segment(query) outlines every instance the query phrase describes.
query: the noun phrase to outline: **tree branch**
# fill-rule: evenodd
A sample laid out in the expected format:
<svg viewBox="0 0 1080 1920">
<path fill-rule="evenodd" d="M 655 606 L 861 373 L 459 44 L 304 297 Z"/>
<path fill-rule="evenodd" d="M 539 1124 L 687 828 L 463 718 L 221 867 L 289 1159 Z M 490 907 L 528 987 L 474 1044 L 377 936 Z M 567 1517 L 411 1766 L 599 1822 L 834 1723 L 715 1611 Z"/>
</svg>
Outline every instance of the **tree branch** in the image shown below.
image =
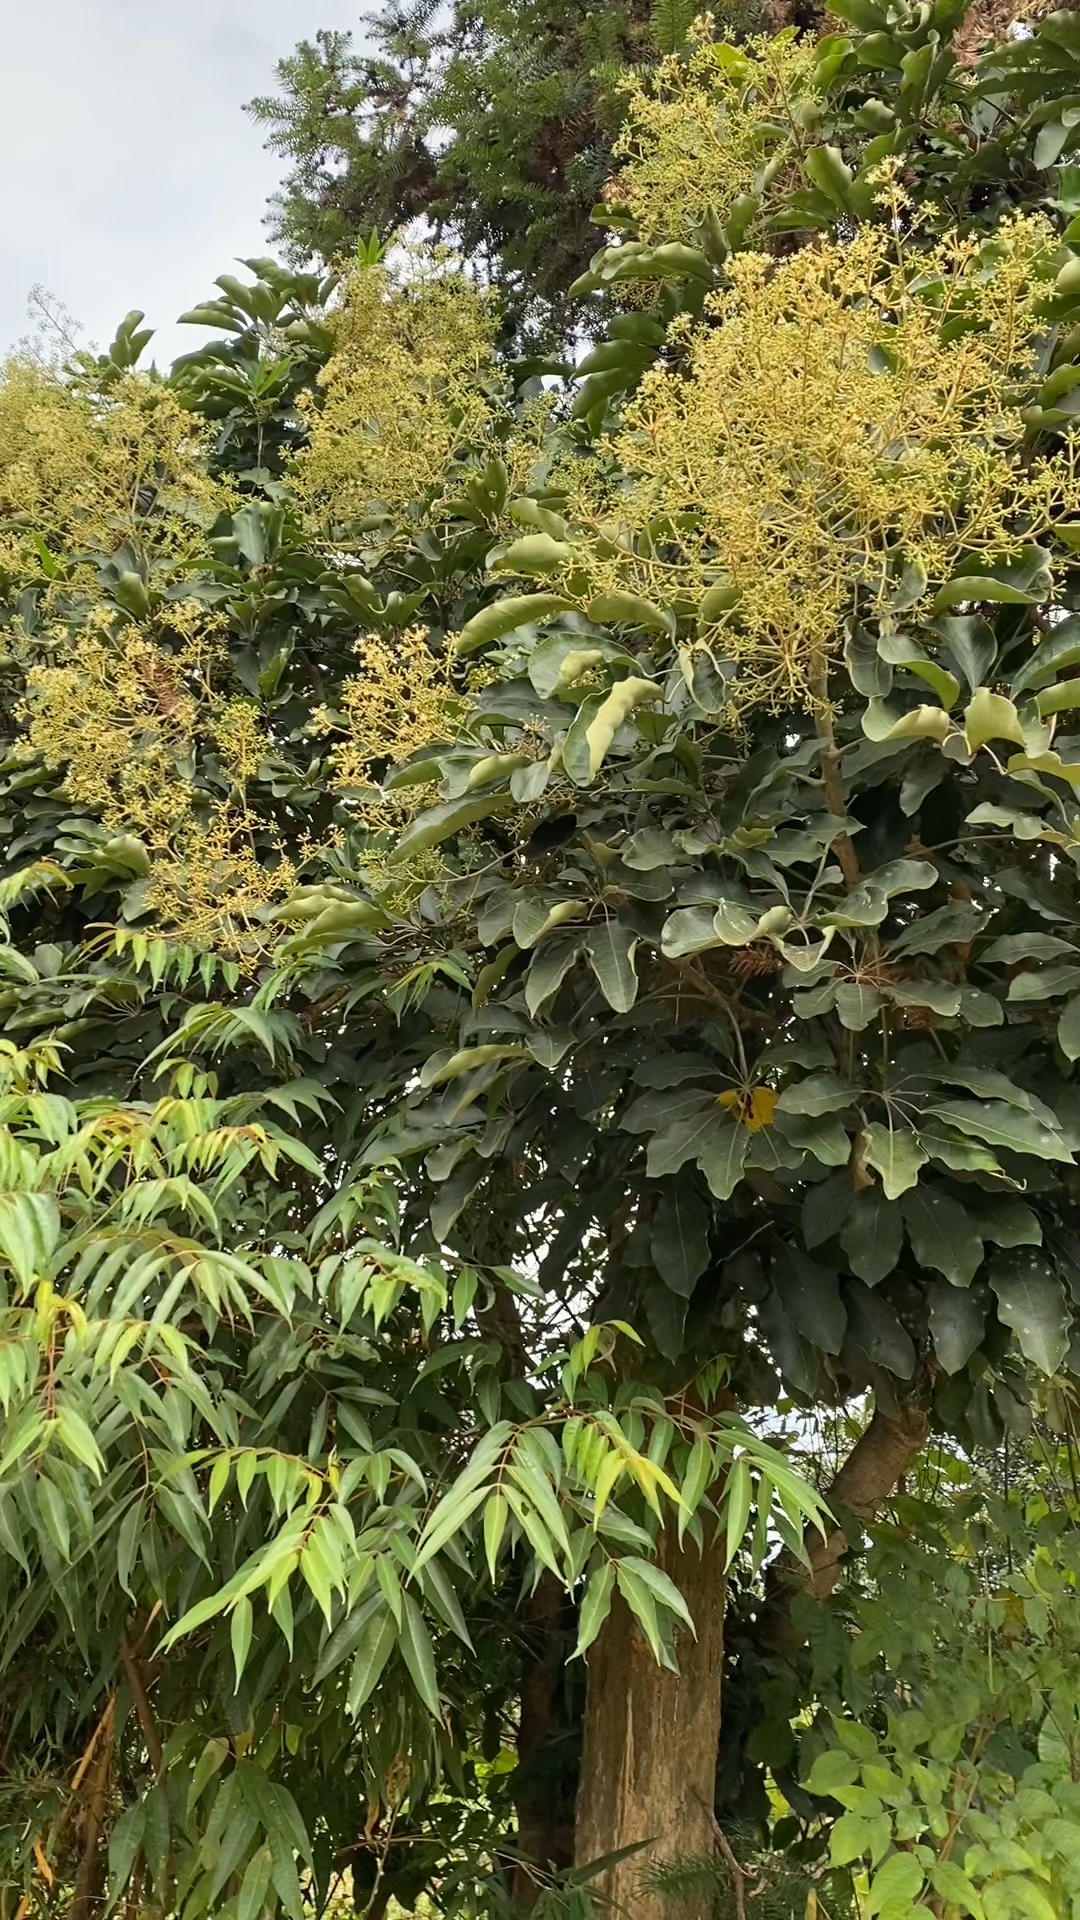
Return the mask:
<svg viewBox="0 0 1080 1920">
<path fill-rule="evenodd" d="M 925 1442 L 930 1422 L 921 1395 L 913 1395 L 894 1418 L 877 1409 L 823 1496 L 834 1514 L 847 1514 L 859 1520 L 869 1520 L 883 1500 L 887 1498 Z M 767 1579 L 759 1629 L 763 1642 L 781 1647 L 796 1643 L 790 1616 L 790 1601 L 799 1590 L 820 1601 L 828 1597 L 837 1583 L 850 1542 L 842 1526 L 837 1526 L 824 1536 L 816 1533 L 806 1543 L 809 1567 L 786 1548 L 773 1563 Z"/>
<path fill-rule="evenodd" d="M 139 1658 L 124 1631 L 120 1638 L 120 1651 L 147 1750 L 155 1776 L 161 1775 L 163 1766 L 163 1748 L 153 1716 Z"/>
<path fill-rule="evenodd" d="M 700 1795 L 695 1795 L 701 1805 L 716 1845 L 731 1875 L 736 1916 L 736 1920 L 746 1920 L 746 1907 L 744 1883 L 747 1877 L 716 1818 L 713 1809 L 709 1807 Z"/>
<path fill-rule="evenodd" d="M 100 1879 L 103 1862 L 100 1843 L 104 1820 L 109 1771 L 111 1766 L 113 1746 L 113 1721 L 111 1713 L 106 1720 L 104 1737 L 95 1740 L 86 1798 L 82 1845 L 74 1890 L 69 1912 L 69 1920 L 91 1920 L 98 1901 Z"/>
<path fill-rule="evenodd" d="M 895 1419 L 877 1410 L 824 1495 L 833 1512 L 843 1511 L 863 1521 L 871 1518 L 881 1501 L 887 1498 L 925 1442 L 929 1428 L 928 1412 L 918 1399 L 906 1402 Z M 815 1598 L 825 1598 L 835 1587 L 849 1543 L 842 1526 L 823 1537 L 817 1534 L 808 1549 L 810 1564 L 809 1587 Z"/>
</svg>

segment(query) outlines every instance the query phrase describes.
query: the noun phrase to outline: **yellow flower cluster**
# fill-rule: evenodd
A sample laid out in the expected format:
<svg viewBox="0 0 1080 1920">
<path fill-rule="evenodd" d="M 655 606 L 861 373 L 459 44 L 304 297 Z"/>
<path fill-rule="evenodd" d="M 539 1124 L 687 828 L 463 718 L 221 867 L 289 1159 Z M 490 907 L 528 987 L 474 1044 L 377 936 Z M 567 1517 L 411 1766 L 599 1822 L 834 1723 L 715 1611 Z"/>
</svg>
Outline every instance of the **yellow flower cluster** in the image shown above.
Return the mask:
<svg viewBox="0 0 1080 1920">
<path fill-rule="evenodd" d="M 848 241 L 808 246 L 782 262 L 743 253 L 731 261 L 730 284 L 689 339 L 683 367 L 657 367 L 646 376 L 615 438 L 592 465 L 570 470 L 571 513 L 581 531 L 575 553 L 597 589 L 624 587 L 664 604 L 692 608 L 710 585 L 728 581 L 740 596 L 715 637 L 739 665 L 739 704 L 813 704 L 822 669 L 858 600 L 881 612 L 902 568 L 933 587 L 951 576 L 965 555 L 998 560 L 1080 510 L 1076 446 L 1065 439 L 1048 459 L 1022 462 L 1022 414 L 1038 383 L 1033 353 L 1051 233 L 1034 216 L 1001 227 L 990 250 L 954 235 L 918 257 L 918 281 L 887 228 L 864 226 Z M 968 330 L 942 340 L 943 324 L 962 319 Z"/>
<path fill-rule="evenodd" d="M 294 883 L 293 867 L 282 856 L 272 829 L 254 815 L 243 794 L 244 783 L 255 774 L 269 746 L 253 703 L 237 698 L 221 701 L 214 679 L 223 664 L 222 623 L 193 600 L 170 606 L 168 631 L 153 632 L 131 623 L 117 632 L 94 629 L 74 638 L 54 633 L 50 639 L 61 650 L 53 663 L 30 665 L 20 712 L 26 750 L 63 772 L 66 792 L 117 833 L 136 834 L 150 859 L 145 903 L 171 938 L 253 958 L 270 941 L 263 929 L 266 908 L 287 895 Z M 220 800 L 196 788 L 188 774 L 199 740 L 212 737 L 238 790 Z"/>
<path fill-rule="evenodd" d="M 13 356 L 0 366 L 0 565 L 24 570 L 28 561 L 38 570 L 39 541 L 58 554 L 66 550 L 112 553 L 126 538 L 141 541 L 150 533 L 156 553 L 179 560 L 202 548 L 206 527 L 233 499 L 227 487 L 208 478 L 204 462 L 208 444 L 207 430 L 180 403 L 168 385 L 145 374 L 127 373 L 106 396 L 94 396 L 46 365 Z"/>
<path fill-rule="evenodd" d="M 309 443 L 294 463 L 293 484 L 315 522 L 327 533 L 383 510 L 398 521 L 410 520 L 443 485 L 455 455 L 483 445 L 499 407 L 487 388 L 496 320 L 489 301 L 468 279 L 435 256 L 413 264 L 408 278 L 396 280 L 385 266 L 361 266 L 346 280 L 342 301 L 333 317 L 335 349 L 320 378 L 325 393 L 322 406 L 309 408 Z"/>
<path fill-rule="evenodd" d="M 609 199 L 630 208 L 640 237 L 648 243 L 692 238 L 704 215 L 712 209 L 724 223 L 738 197 L 788 185 L 802 153 L 814 142 L 803 117 L 813 110 L 814 43 L 790 33 L 752 39 L 740 47 L 711 40 L 707 18 L 698 23 L 689 56 L 671 55 L 651 70 L 636 71 L 625 78 L 626 118 L 614 151 L 623 164 L 607 190 Z"/>
<path fill-rule="evenodd" d="M 201 707 L 208 702 L 212 640 L 207 635 L 171 651 L 138 626 L 128 626 L 119 636 L 93 632 L 75 640 L 55 664 L 31 666 L 27 675 L 25 699 L 20 710 L 29 749 L 54 767 L 63 767 L 67 794 L 119 830 L 135 828 L 149 845 L 166 844 L 189 803 L 185 785 L 178 777 L 177 764 L 192 747 Z"/>
<path fill-rule="evenodd" d="M 267 734 L 256 704 L 243 696 L 236 696 L 226 701 L 209 719 L 208 728 L 218 748 L 224 767 L 241 786 L 256 777 L 269 749 Z"/>
<path fill-rule="evenodd" d="M 425 627 L 414 626 L 392 635 L 365 635 L 355 645 L 360 670 L 346 680 L 340 696 L 340 706 L 348 727 L 348 739 L 335 750 L 334 761 L 339 786 L 360 789 L 372 782 L 381 761 L 401 761 L 418 748 L 453 739 L 465 705 L 452 686 L 449 653 L 435 653 Z"/>
</svg>

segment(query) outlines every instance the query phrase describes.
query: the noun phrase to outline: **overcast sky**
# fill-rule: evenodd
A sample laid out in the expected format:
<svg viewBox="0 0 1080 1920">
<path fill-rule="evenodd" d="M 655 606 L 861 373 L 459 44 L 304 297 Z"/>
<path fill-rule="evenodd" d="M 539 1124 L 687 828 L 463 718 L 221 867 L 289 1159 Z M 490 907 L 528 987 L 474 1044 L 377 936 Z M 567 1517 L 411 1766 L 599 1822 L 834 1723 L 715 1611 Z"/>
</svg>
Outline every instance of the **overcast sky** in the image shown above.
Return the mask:
<svg viewBox="0 0 1080 1920">
<path fill-rule="evenodd" d="M 27 295 L 38 282 L 67 307 L 94 344 L 107 345 L 125 311 L 138 306 L 161 331 L 149 350 L 162 365 L 206 336 L 173 324 L 178 313 L 212 292 L 214 276 L 234 268 L 235 257 L 270 251 L 262 223 L 266 199 L 280 179 L 280 161 L 263 150 L 260 131 L 241 110 L 245 99 L 272 90 L 274 62 L 320 27 L 355 29 L 364 0 L 7 0 L 0 68 L 0 352 L 27 332 Z"/>
</svg>

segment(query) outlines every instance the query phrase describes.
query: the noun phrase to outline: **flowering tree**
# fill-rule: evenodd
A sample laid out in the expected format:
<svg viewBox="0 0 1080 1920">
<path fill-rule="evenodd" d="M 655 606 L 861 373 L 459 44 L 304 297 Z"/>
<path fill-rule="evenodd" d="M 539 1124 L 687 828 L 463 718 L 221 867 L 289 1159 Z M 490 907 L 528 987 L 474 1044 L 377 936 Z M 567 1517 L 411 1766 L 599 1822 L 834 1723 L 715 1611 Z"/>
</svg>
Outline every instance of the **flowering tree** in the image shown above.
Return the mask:
<svg viewBox="0 0 1080 1920">
<path fill-rule="evenodd" d="M 968 1451 L 1017 1432 L 1074 1371 L 1077 748 L 1066 730 L 1074 695 L 1076 283 L 1067 164 L 1078 28 L 1066 14 L 955 80 L 947 13 L 891 14 L 861 1 L 853 35 L 727 48 L 705 30 L 640 93 L 611 207 L 621 233 L 588 270 L 623 306 L 563 396 L 499 358 L 497 315 L 446 259 L 396 270 L 373 243 L 337 286 L 260 261 L 191 314 L 225 335 L 160 378 L 140 374 L 137 318 L 98 361 L 9 370 L 0 396 L 7 711 L 1 1250 L 6 1278 L 0 1476 L 7 1873 L 24 1906 L 257 1914 L 351 1893 L 364 1909 L 436 1881 L 445 1906 L 610 1898 L 645 1916 L 701 1907 L 700 1863 L 731 1849 L 715 1818 L 727 1581 L 753 1599 L 758 1745 L 752 1749 L 840 1876 L 872 1870 L 872 1909 L 1022 1910 L 1014 1856 L 952 1860 L 981 1817 L 1020 1826 L 1065 1898 L 1068 1738 L 1023 1802 L 995 1783 L 988 1739 L 946 1749 L 942 1669 L 973 1620 L 1002 1635 L 1015 1685 L 1006 1713 L 979 1693 L 969 1717 L 1022 1738 L 1072 1723 L 1068 1672 L 1037 1667 L 951 1568 L 969 1542 L 928 1548 L 917 1575 L 944 1603 L 886 1659 L 868 1747 L 855 1657 L 833 1657 L 825 1723 L 821 1647 L 847 1548 L 935 1434 Z M 775 1440 L 785 1411 L 858 1408 L 874 1399 L 822 1501 Z M 1057 1520 L 1038 1515 L 1062 1585 L 1017 1596 L 1074 1635 Z M 900 1735 L 885 1711 L 892 1672 L 924 1716 Z M 687 176 L 687 127 L 724 132 Z M 583 1721 L 579 1785 L 554 1765 Z M 858 1625 L 892 1589 L 886 1550 Z"/>
</svg>

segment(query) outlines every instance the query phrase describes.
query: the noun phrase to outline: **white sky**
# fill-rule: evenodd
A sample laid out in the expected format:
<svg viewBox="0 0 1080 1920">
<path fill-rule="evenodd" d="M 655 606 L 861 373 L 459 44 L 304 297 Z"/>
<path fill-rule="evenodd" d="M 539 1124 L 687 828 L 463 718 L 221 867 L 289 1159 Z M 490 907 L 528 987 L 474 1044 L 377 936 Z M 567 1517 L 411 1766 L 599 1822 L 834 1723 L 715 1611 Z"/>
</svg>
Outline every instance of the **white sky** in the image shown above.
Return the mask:
<svg viewBox="0 0 1080 1920">
<path fill-rule="evenodd" d="M 212 293 L 215 275 L 235 269 L 235 258 L 272 251 L 262 224 L 266 199 L 280 181 L 281 161 L 263 150 L 261 132 L 241 110 L 251 95 L 273 91 L 273 64 L 320 27 L 357 30 L 364 0 L 0 0 L 0 353 L 27 332 L 27 295 L 38 282 L 69 309 L 91 343 L 106 345 L 127 310 L 139 306 L 160 331 L 146 353 L 163 365 L 207 336 L 173 324 L 177 314 Z"/>
</svg>

